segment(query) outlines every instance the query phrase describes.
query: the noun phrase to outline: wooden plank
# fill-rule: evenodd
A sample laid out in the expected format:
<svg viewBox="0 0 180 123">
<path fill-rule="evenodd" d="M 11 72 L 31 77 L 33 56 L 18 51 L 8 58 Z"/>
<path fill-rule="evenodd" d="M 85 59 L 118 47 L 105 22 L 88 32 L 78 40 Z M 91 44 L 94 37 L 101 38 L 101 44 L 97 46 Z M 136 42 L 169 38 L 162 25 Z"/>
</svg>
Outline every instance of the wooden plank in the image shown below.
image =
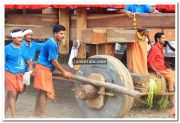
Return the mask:
<svg viewBox="0 0 180 123">
<path fill-rule="evenodd" d="M 6 24 L 5 27 L 5 37 L 8 39 L 10 33 L 13 29 L 17 28 L 24 29 L 28 29 L 26 28 L 32 29 L 34 33 L 33 36 L 34 38 L 39 39 L 48 38 L 52 36 L 52 31 L 51 33 L 52 27 L 47 27 L 35 25 L 22 25 L 10 24 Z M 175 29 L 163 29 L 164 32 L 166 36 L 166 40 L 171 41 L 175 40 Z M 163 30 L 161 29 L 149 29 L 148 27 L 150 38 L 151 41 L 154 41 L 154 36 L 156 32 L 160 32 Z M 70 39 L 71 41 L 76 40 L 76 28 L 70 28 Z M 110 36 L 112 37 L 112 36 L 108 34 L 107 39 L 108 41 L 106 42 L 112 42 L 112 40 L 109 41 L 108 37 Z M 117 36 L 119 35 L 112 34 L 115 35 L 113 38 L 115 38 L 116 35 Z M 109 30 L 111 29 L 106 29 Z M 109 32 L 108 30 L 107 33 Z M 119 37 L 122 38 L 124 37 Z M 89 38 L 88 36 L 87 38 Z"/>
<path fill-rule="evenodd" d="M 113 29 L 107 29 L 107 43 L 116 43 L 116 42 L 120 43 L 123 42 L 121 43 L 126 42 L 133 42 L 133 40 L 134 40 L 136 36 L 135 31 L 136 33 L 136 30 L 132 30 L 120 29 L 117 28 Z"/>
<path fill-rule="evenodd" d="M 126 42 L 134 42 L 130 40 L 134 39 L 133 38 L 133 35 L 132 35 L 134 31 L 132 30 L 128 30 L 125 28 L 108 28 L 107 26 L 107 43 L 113 43 L 117 42 L 121 43 Z M 163 30 L 166 36 L 166 40 L 171 41 L 175 40 L 175 29 L 170 29 L 164 28 Z M 155 33 L 163 31 L 162 30 L 162 28 L 147 28 L 148 31 L 149 29 L 149 34 L 151 42 L 152 41 L 154 41 L 154 37 Z M 70 28 L 70 40 L 75 40 L 76 38 L 76 28 Z M 89 42 L 90 37 L 86 37 L 88 41 L 86 41 L 84 42 Z M 95 28 L 92 28 L 90 29 L 93 30 Z M 94 44 L 92 43 L 87 43 L 90 44 Z M 91 28 L 87 28 L 88 29 L 89 29 Z M 97 29 L 96 27 L 95 30 L 96 29 Z M 82 39 L 84 40 L 84 38 Z M 123 39 L 124 38 L 126 39 Z"/>
<path fill-rule="evenodd" d="M 106 27 L 113 28 L 128 28 L 132 29 L 133 27 L 132 19 L 129 19 L 126 15 L 122 14 L 93 14 L 95 15 L 91 14 L 93 15 L 88 15 L 87 20 L 87 26 L 88 28 L 101 27 L 108 28 Z M 142 14 L 136 15 L 138 24 L 138 27 L 145 28 L 175 28 L 175 14 L 173 13 L 166 13 L 156 14 L 150 13 L 148 14 Z M 71 19 L 71 23 L 70 27 L 73 28 L 77 27 L 76 26 L 76 20 L 77 16 L 72 16 Z"/>
<path fill-rule="evenodd" d="M 33 38 L 38 39 L 47 39 L 53 36 L 52 31 L 52 27 L 47 27 L 35 25 L 23 25 L 9 24 L 5 24 L 5 36 L 6 38 L 10 37 L 10 34 L 12 30 L 17 28 L 24 29 L 31 29 L 33 32 Z"/>
<path fill-rule="evenodd" d="M 65 39 L 61 42 L 61 44 L 59 48 L 59 52 L 62 54 L 68 54 L 69 52 L 69 32 L 70 34 L 69 27 L 69 9 L 59 9 L 59 24 L 63 24 L 61 25 L 65 26 L 66 30 L 66 35 Z"/>
<path fill-rule="evenodd" d="M 90 44 L 98 44 L 107 43 L 106 34 L 106 29 L 102 29 L 96 28 L 94 29 L 86 29 L 82 31 L 82 39 L 83 43 Z"/>
<path fill-rule="evenodd" d="M 55 15 L 50 15 L 34 14 L 9 14 L 11 15 L 7 15 L 7 24 L 12 24 L 27 25 L 32 25 L 47 26 L 51 26 L 51 27 L 55 25 L 56 24 L 58 24 L 58 16 L 54 14 Z"/>
<path fill-rule="evenodd" d="M 97 44 L 110 43 L 114 43 L 119 42 L 119 43 L 123 42 L 121 43 L 128 42 L 133 42 L 133 39 L 134 41 L 136 35 L 135 34 L 136 31 L 134 30 L 129 30 L 118 28 L 108 29 L 110 28 L 105 29 L 104 27 L 104 29 L 100 28 L 92 28 L 90 29 L 86 29 L 82 31 L 82 39 L 84 43 L 89 44 Z"/>
<path fill-rule="evenodd" d="M 87 12 L 86 8 L 79 8 L 75 10 L 77 18 L 76 25 L 76 35 L 77 33 L 76 39 L 79 40 L 80 40 L 80 45 L 81 45 L 78 51 L 77 59 L 78 58 L 86 58 L 86 46 L 82 41 L 82 30 L 87 28 Z M 81 65 L 75 65 L 74 68 L 75 70 L 79 70 L 80 66 Z"/>
<path fill-rule="evenodd" d="M 107 43 L 124 43 L 124 42 L 128 43 L 129 42 L 133 42 L 133 41 L 135 38 L 135 30 L 119 29 L 116 28 L 112 29 L 107 29 Z M 175 39 L 175 29 L 163 29 L 164 34 L 165 32 L 166 40 L 170 41 L 174 41 Z M 148 28 L 149 32 L 149 36 L 151 41 L 154 41 L 154 37 L 155 33 L 160 32 L 162 32 L 162 29 L 154 28 Z"/>
<path fill-rule="evenodd" d="M 175 41 L 175 29 L 163 29 L 164 34 L 165 32 L 166 40 L 169 41 Z M 162 32 L 162 29 L 156 29 L 158 28 L 154 29 L 148 29 L 149 31 L 149 36 L 151 41 L 154 41 L 154 37 L 155 33 L 160 32 Z"/>
</svg>

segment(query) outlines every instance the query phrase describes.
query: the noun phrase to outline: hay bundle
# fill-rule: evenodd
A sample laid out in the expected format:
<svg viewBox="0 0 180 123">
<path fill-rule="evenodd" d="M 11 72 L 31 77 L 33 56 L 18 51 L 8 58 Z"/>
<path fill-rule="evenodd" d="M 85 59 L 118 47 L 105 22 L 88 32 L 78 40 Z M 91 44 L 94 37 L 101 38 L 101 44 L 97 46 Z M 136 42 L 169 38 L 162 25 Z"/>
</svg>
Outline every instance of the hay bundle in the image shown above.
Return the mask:
<svg viewBox="0 0 180 123">
<path fill-rule="evenodd" d="M 166 82 L 164 78 L 158 78 L 154 75 L 150 75 L 150 79 L 149 86 L 148 95 L 146 99 L 146 101 L 145 101 L 149 108 L 151 108 L 155 107 L 161 109 L 166 109 L 169 103 L 168 98 L 168 96 L 161 95 L 159 94 L 167 92 Z M 159 95 L 161 96 L 156 96 Z"/>
</svg>

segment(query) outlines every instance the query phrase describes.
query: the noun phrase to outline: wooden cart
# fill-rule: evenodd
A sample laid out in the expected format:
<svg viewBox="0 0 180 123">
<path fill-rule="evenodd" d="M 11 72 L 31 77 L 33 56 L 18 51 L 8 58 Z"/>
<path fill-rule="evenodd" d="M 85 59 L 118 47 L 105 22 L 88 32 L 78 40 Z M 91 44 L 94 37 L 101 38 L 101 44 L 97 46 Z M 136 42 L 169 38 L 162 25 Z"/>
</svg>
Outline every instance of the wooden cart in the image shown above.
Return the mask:
<svg viewBox="0 0 180 123">
<path fill-rule="evenodd" d="M 77 58 L 86 58 L 86 47 L 88 46 L 90 49 L 90 58 L 94 59 L 96 58 L 107 59 L 107 64 L 103 65 L 99 64 L 79 65 L 75 65 L 76 75 L 72 75 L 71 79 L 76 80 L 77 87 L 75 92 L 77 101 L 80 107 L 87 117 L 100 118 L 105 118 L 122 117 L 129 111 L 133 104 L 134 97 L 139 97 L 145 94 L 138 91 L 134 90 L 134 83 L 141 81 L 149 81 L 149 76 L 145 75 L 134 74 L 130 73 L 126 67 L 117 58 L 113 57 L 114 55 L 114 47 L 115 43 L 125 43 L 133 41 L 135 34 L 135 30 L 133 30 L 132 20 L 126 16 L 121 14 L 93 14 L 87 15 L 87 8 L 78 8 L 74 10 L 74 14 L 70 14 L 70 8 L 66 8 L 64 9 L 59 9 L 57 14 L 52 15 L 46 15 L 46 19 L 43 20 L 43 15 L 30 15 L 26 14 L 20 15 L 17 14 L 8 16 L 10 18 L 23 18 L 23 21 L 14 22 L 10 19 L 7 18 L 7 22 L 5 26 L 6 39 L 8 39 L 8 35 L 11 30 L 18 27 L 21 28 L 28 28 L 32 29 L 34 33 L 34 37 L 38 39 L 43 38 L 49 38 L 52 34 L 52 27 L 51 23 L 43 23 L 43 21 L 47 21 L 49 17 L 56 18 L 58 14 L 58 22 L 55 18 L 53 23 L 59 23 L 65 26 L 66 30 L 67 38 L 61 44 L 59 49 L 60 53 L 65 54 L 69 54 L 69 41 L 77 40 L 77 39 L 81 41 L 81 46 Z M 163 30 L 167 36 L 167 40 L 175 40 L 175 13 L 163 13 L 161 14 L 141 14 L 137 15 L 138 27 L 142 28 L 146 28 L 150 30 L 150 39 L 153 40 L 153 36 L 155 32 Z M 24 18 L 34 18 L 34 22 L 30 21 L 26 20 L 26 23 L 19 25 L 17 24 L 24 21 Z M 42 21 L 35 21 L 38 16 Z M 61 75 L 56 72 L 54 76 Z M 40 25 L 32 25 L 36 22 Z"/>
</svg>

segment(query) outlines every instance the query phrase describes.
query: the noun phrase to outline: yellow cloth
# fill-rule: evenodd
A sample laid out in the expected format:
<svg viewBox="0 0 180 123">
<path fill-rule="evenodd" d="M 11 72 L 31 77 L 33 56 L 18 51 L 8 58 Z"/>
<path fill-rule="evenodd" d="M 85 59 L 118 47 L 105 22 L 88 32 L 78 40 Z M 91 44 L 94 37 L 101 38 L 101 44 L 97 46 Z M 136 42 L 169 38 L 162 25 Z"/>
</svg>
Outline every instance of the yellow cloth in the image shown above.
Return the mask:
<svg viewBox="0 0 180 123">
<path fill-rule="evenodd" d="M 148 74 L 147 59 L 147 49 L 146 51 L 147 46 L 147 42 L 145 41 L 136 41 L 132 43 L 129 43 L 127 46 L 126 57 L 127 55 L 127 66 L 129 71 L 135 73 L 139 73 Z"/>
</svg>

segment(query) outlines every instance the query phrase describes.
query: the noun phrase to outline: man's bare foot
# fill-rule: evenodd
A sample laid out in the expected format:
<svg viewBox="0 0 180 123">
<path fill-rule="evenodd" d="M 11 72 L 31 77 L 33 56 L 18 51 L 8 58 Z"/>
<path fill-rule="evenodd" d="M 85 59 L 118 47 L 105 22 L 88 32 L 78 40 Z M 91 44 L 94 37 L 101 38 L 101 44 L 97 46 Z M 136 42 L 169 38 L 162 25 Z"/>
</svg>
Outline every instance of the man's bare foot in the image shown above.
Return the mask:
<svg viewBox="0 0 180 123">
<path fill-rule="evenodd" d="M 175 118 L 175 113 L 170 113 L 169 117 L 171 118 Z"/>
<path fill-rule="evenodd" d="M 34 110 L 33 113 L 34 116 L 40 116 L 40 111 L 38 111 Z"/>
<path fill-rule="evenodd" d="M 47 116 L 49 115 L 45 112 L 46 113 L 40 113 L 40 117 L 45 118 L 49 117 Z"/>
<path fill-rule="evenodd" d="M 11 118 L 15 118 L 15 116 L 11 116 Z"/>
<path fill-rule="evenodd" d="M 176 115 L 175 111 L 175 107 L 174 106 L 171 110 L 169 117 L 171 118 L 175 118 L 175 113 Z"/>
</svg>

